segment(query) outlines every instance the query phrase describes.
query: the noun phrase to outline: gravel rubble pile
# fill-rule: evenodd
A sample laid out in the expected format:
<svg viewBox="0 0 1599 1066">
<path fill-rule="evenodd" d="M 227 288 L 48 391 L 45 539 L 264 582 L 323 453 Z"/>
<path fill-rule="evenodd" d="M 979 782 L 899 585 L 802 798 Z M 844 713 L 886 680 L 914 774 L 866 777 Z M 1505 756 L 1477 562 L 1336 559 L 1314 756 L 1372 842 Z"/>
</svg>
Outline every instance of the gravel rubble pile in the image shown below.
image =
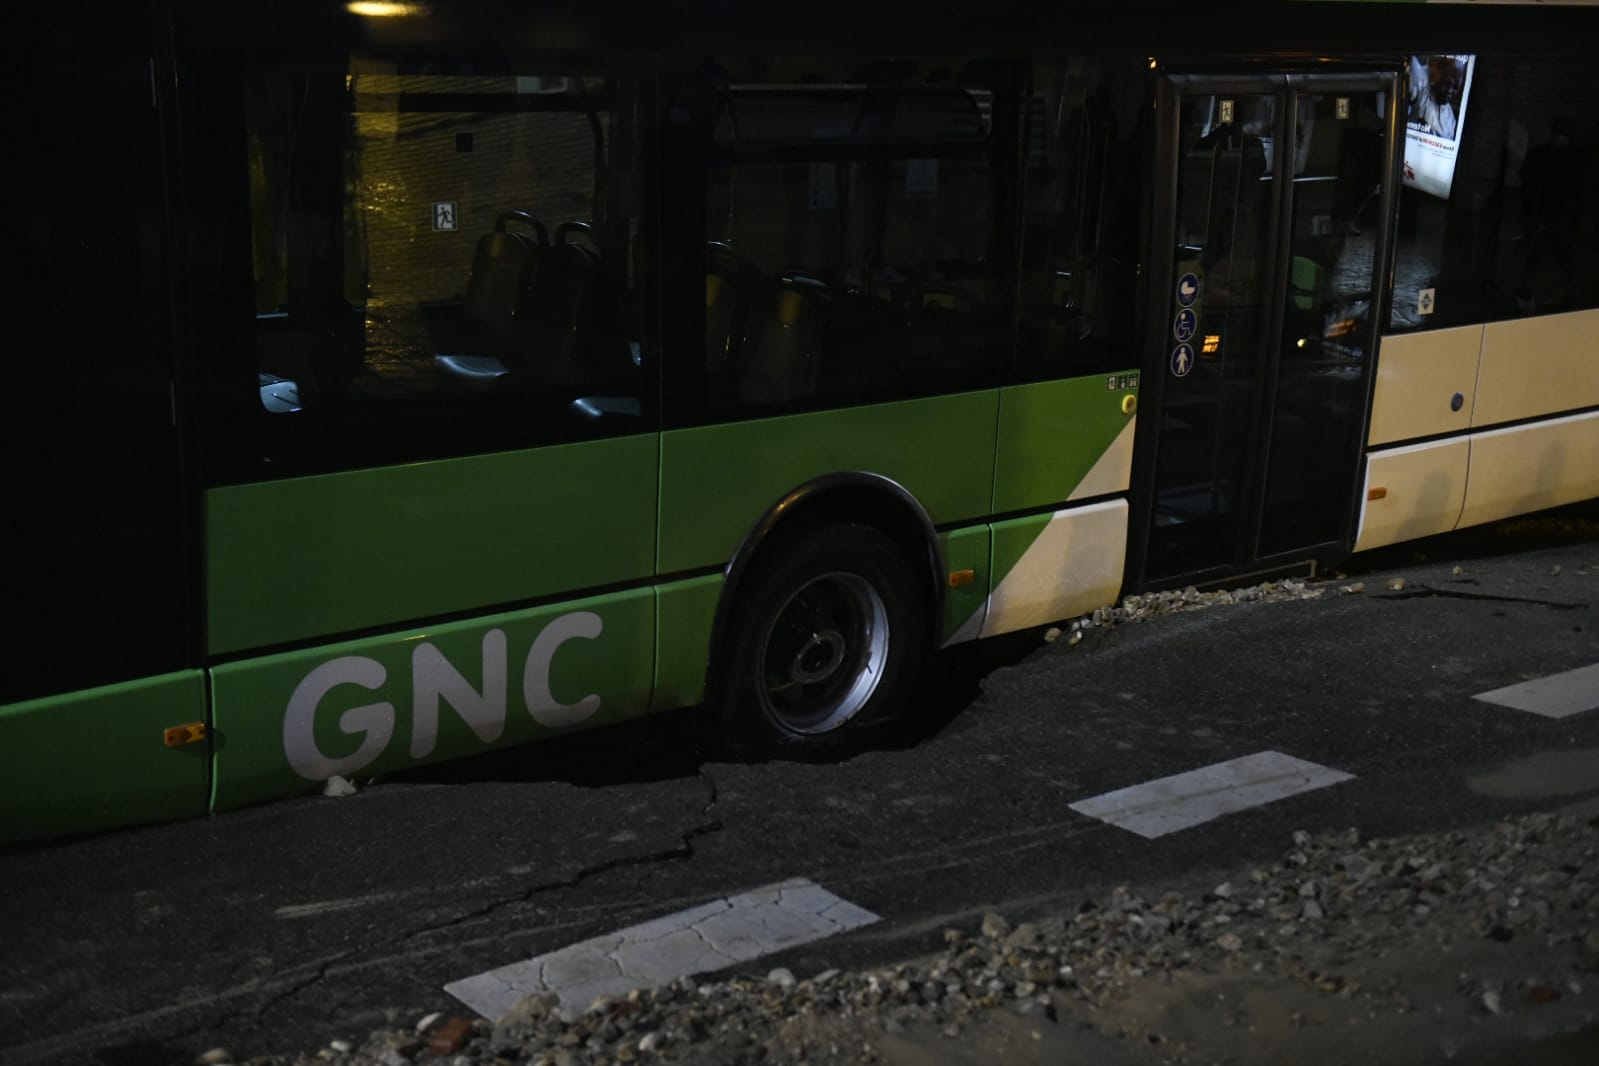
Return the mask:
<svg viewBox="0 0 1599 1066">
<path fill-rule="evenodd" d="M 1070 644 L 1077 644 L 1087 630 L 1143 621 L 1161 616 L 1231 604 L 1279 602 L 1321 599 L 1331 590 L 1340 595 L 1364 592 L 1364 583 L 1313 584 L 1302 579 L 1288 578 L 1235 589 L 1201 592 L 1192 586 L 1179 590 L 1128 595 L 1118 604 L 1101 608 L 1071 620 L 1060 627 L 1050 627 L 1045 634 L 1045 640 L 1053 641 L 1064 635 Z"/>
<path fill-rule="evenodd" d="M 1007 1011 L 1045 1024 L 1078 1022 L 1158 1045 L 1161 1033 L 1131 1033 L 1115 1011 L 1154 987 L 1205 975 L 1257 974 L 1379 1015 L 1416 1011 L 1407 982 L 1421 974 L 1449 973 L 1457 1005 L 1485 1017 L 1530 1011 L 1553 1001 L 1575 999 L 1599 979 L 1599 817 L 1568 813 L 1519 816 L 1479 830 L 1363 842 L 1358 832 L 1294 833 L 1279 862 L 1238 872 L 1206 891 L 1145 896 L 1124 886 L 1052 917 L 1015 924 L 992 912 L 975 928 L 945 930 L 943 951 L 913 962 L 862 972 L 827 971 L 800 980 L 787 970 L 706 982 L 688 980 L 564 1010 L 552 993 L 528 996 L 497 1024 L 448 1013 L 338 1042 L 308 1054 L 251 1058 L 256 1066 L 368 1066 L 532 1064 L 543 1066 L 639 1062 L 870 1062 L 877 1059 L 872 1036 L 928 1025 L 957 1042 L 990 1012 Z M 218 1048 L 206 1062 L 233 1061 Z"/>
</svg>

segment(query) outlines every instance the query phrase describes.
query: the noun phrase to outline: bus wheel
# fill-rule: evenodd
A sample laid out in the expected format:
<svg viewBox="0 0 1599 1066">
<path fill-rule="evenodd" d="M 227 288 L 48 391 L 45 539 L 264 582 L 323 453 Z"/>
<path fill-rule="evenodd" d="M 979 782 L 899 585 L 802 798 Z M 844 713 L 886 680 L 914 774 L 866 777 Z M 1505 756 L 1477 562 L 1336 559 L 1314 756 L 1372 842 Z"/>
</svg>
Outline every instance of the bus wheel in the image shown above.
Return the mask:
<svg viewBox="0 0 1599 1066">
<path fill-rule="evenodd" d="M 923 580 L 896 544 L 876 529 L 858 524 L 822 527 L 784 543 L 779 554 L 742 589 L 732 623 L 721 716 L 725 736 L 735 744 L 770 749 L 831 749 L 845 733 L 891 718 L 911 691 L 925 654 L 930 622 Z"/>
</svg>

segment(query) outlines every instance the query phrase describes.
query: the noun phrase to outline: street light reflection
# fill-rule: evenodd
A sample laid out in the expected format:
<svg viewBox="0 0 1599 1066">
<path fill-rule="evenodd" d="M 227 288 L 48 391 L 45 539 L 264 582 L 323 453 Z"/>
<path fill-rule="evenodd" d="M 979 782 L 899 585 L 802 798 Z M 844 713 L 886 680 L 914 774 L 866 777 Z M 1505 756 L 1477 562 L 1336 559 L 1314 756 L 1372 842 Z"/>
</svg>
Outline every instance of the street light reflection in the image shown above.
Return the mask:
<svg viewBox="0 0 1599 1066">
<path fill-rule="evenodd" d="M 427 11 L 427 5 L 420 3 L 392 2 L 385 0 L 352 0 L 345 5 L 348 12 L 360 16 L 374 18 L 409 17 L 425 15 Z"/>
</svg>

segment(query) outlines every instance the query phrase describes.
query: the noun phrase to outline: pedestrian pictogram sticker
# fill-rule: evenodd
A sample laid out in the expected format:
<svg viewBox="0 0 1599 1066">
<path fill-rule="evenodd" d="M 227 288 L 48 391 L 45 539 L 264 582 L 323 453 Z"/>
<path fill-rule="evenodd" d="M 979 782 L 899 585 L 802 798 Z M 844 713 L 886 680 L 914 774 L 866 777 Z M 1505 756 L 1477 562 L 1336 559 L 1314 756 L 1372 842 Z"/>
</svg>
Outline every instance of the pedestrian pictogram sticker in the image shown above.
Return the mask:
<svg viewBox="0 0 1599 1066">
<path fill-rule="evenodd" d="M 1424 316 L 1430 315 L 1434 312 L 1435 300 L 1435 288 L 1430 287 L 1419 290 L 1417 301 L 1417 314 Z"/>
<path fill-rule="evenodd" d="M 1186 377 L 1193 368 L 1195 359 L 1193 347 L 1186 343 L 1180 343 L 1173 349 L 1170 362 L 1171 373 L 1178 378 Z"/>
<path fill-rule="evenodd" d="M 1186 344 L 1195 334 L 1197 327 L 1197 316 L 1193 310 L 1185 307 L 1178 311 L 1174 319 L 1172 330 L 1174 338 L 1178 341 Z"/>
<path fill-rule="evenodd" d="M 1335 115 L 1337 120 L 1347 120 L 1350 116 L 1350 99 L 1347 97 L 1339 97 L 1335 99 Z"/>
<path fill-rule="evenodd" d="M 1233 123 L 1234 119 L 1235 102 L 1231 99 L 1222 99 L 1219 103 L 1219 123 L 1225 125 Z"/>
<path fill-rule="evenodd" d="M 1179 278 L 1176 289 L 1176 298 L 1181 307 L 1190 307 L 1195 301 L 1199 292 L 1199 280 L 1196 274 L 1190 272 L 1184 274 Z"/>
<path fill-rule="evenodd" d="M 458 222 L 457 201 L 442 201 L 432 203 L 432 229 L 437 232 L 446 231 L 454 231 L 458 229 Z"/>
</svg>

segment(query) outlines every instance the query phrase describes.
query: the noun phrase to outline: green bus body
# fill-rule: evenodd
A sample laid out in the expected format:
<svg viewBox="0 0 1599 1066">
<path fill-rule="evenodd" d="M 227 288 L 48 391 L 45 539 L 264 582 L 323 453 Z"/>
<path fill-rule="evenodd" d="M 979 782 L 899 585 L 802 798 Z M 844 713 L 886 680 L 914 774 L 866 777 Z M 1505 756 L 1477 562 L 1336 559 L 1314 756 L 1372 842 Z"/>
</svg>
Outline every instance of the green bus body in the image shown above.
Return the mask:
<svg viewBox="0 0 1599 1066">
<path fill-rule="evenodd" d="M 647 580 L 654 572 L 655 489 L 660 441 L 651 435 L 214 489 L 206 493 L 208 649 L 220 654 L 546 597 L 582 589 Z"/>
<path fill-rule="evenodd" d="M 863 27 L 855 4 L 727 18 L 712 5 L 618 15 L 607 2 L 568 24 L 488 22 L 508 6 L 464 4 L 457 20 L 412 4 L 387 21 L 314 0 L 217 10 L 196 0 L 24 3 L 25 77 L 49 101 L 41 150 L 6 163 L 41 221 L 19 224 L 10 350 L 29 353 L 5 402 L 9 494 L 5 606 L 14 625 L 0 702 L 0 840 L 19 840 L 212 813 L 713 700 L 723 692 L 745 591 L 819 527 L 871 526 L 906 559 L 935 611 L 925 634 L 933 649 L 1068 618 L 1111 603 L 1126 589 L 1224 580 L 1592 494 L 1584 468 L 1523 504 L 1492 476 L 1537 449 L 1582 449 L 1599 434 L 1590 352 L 1599 296 L 1535 255 L 1509 269 L 1462 245 L 1492 199 L 1401 191 L 1403 55 L 1436 75 L 1447 106 L 1508 129 L 1512 94 L 1541 91 L 1525 71 L 1599 27 L 1592 10 L 1507 11 L 1300 3 L 1205 13 L 1234 33 L 1225 47 L 1137 6 L 1095 13 L 1000 4 L 986 34 L 936 14 Z M 1537 359 L 1548 397 L 1465 395 L 1518 359 Z M 1455 181 L 1509 188 L 1496 148 Z M 1464 94 L 1478 45 L 1507 53 Z M 1526 279 L 1491 308 L 1476 297 L 1507 276 Z M 1446 486 L 1429 512 L 1409 486 Z M 1565 56 L 1549 84 L 1582 74 Z M 94 137 L 66 119 L 97 115 Z"/>
<path fill-rule="evenodd" d="M 940 643 L 956 635 L 1045 524 L 1040 519 L 996 526 L 979 518 L 993 511 L 996 450 L 1044 450 L 1054 473 L 1014 490 L 1062 501 L 1131 421 L 1119 405 L 1134 389 L 1111 390 L 1097 377 L 520 452 L 216 489 L 207 494 L 209 645 L 215 654 L 310 638 L 311 646 L 272 654 L 234 656 L 206 670 L 37 700 L 0 708 L 0 747 L 35 771 L 8 781 L 8 836 L 43 835 L 218 811 L 320 788 L 331 774 L 365 777 L 696 703 L 703 698 L 722 573 L 655 582 L 653 577 L 709 566 L 721 569 L 770 506 L 798 485 L 837 470 L 872 471 L 912 488 L 935 521 L 954 526 L 938 536 L 946 569 L 975 571 L 973 583 L 950 589 L 944 601 Z M 61 774 L 63 745 L 83 736 L 116 738 L 101 751 L 107 772 Z M 471 610 L 471 605 L 538 598 L 557 602 L 419 627 L 395 626 L 395 620 Z M 190 719 L 210 723 L 208 744 L 165 749 L 161 731 Z M 376 636 L 325 644 L 315 637 L 361 629 L 391 630 Z M 567 599 L 568 590 L 627 583 L 631 590 Z M 81 747 L 70 758 L 78 770 L 88 770 Z"/>
<path fill-rule="evenodd" d="M 7 837 L 21 838 L 198 815 L 207 810 L 207 793 L 213 755 L 208 745 L 165 746 L 163 732 L 174 724 L 206 718 L 206 679 L 201 671 L 186 671 L 0 707 L 0 752 L 4 752 L 7 768 L 0 786 L 0 803 Z"/>
</svg>

